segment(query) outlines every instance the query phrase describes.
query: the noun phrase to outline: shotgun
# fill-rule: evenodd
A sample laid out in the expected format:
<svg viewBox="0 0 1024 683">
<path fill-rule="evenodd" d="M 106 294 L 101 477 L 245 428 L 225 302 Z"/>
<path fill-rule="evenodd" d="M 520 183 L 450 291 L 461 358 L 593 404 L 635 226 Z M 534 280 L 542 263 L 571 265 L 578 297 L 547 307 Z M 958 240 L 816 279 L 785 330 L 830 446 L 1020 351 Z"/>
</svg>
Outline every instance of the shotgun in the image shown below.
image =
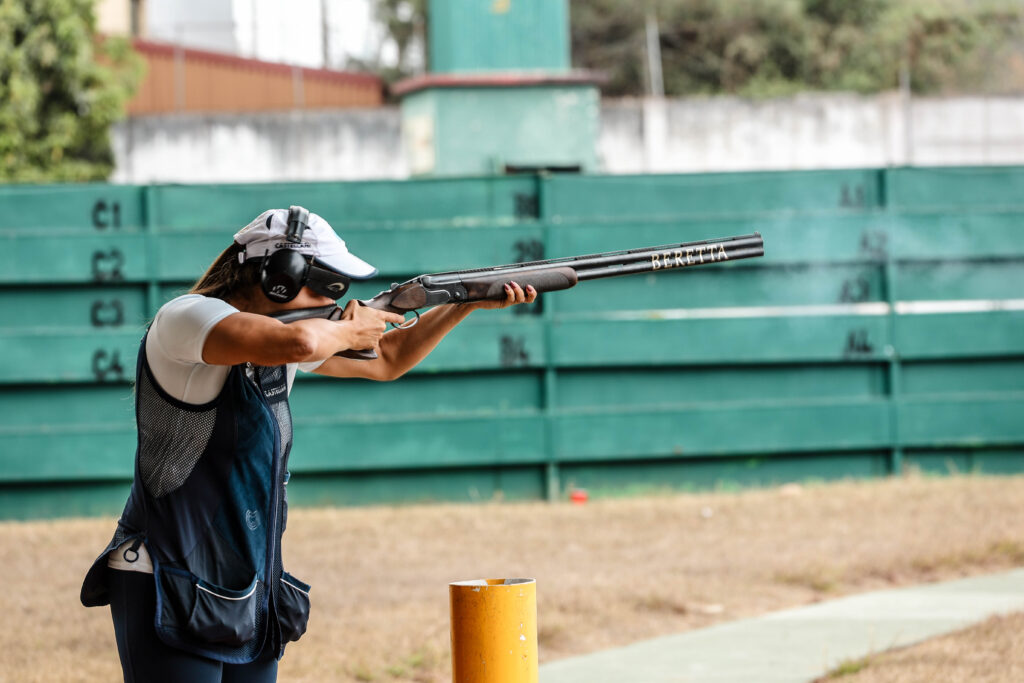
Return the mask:
<svg viewBox="0 0 1024 683">
<path fill-rule="evenodd" d="M 399 328 L 412 327 L 419 319 L 418 309 L 451 303 L 467 303 L 485 300 L 500 300 L 506 297 L 505 284 L 514 280 L 524 288 L 531 285 L 540 293 L 569 289 L 581 281 L 716 264 L 763 256 L 763 241 L 759 233 L 749 235 L 544 260 L 481 268 L 421 275 L 383 291 L 372 298 L 358 303 L 380 310 L 403 314 L 411 312 L 416 315 Z M 343 310 L 334 304 L 322 307 L 287 310 L 271 315 L 285 323 L 311 318 L 339 320 Z M 336 355 L 364 360 L 376 359 L 375 350 L 344 350 Z"/>
</svg>

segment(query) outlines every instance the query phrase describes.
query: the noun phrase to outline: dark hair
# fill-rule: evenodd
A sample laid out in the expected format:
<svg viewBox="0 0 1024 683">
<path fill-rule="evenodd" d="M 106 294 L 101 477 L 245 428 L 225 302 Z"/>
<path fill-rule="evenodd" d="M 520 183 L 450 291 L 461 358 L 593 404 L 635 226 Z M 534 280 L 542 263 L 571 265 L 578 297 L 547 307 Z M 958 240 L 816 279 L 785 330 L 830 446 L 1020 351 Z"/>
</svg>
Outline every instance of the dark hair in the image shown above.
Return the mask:
<svg viewBox="0 0 1024 683">
<path fill-rule="evenodd" d="M 220 254 L 188 292 L 192 294 L 198 294 L 227 301 L 259 284 L 260 280 L 260 261 L 255 259 L 248 260 L 244 263 L 239 263 L 238 255 L 244 252 L 244 247 L 236 243 L 232 244 Z"/>
</svg>

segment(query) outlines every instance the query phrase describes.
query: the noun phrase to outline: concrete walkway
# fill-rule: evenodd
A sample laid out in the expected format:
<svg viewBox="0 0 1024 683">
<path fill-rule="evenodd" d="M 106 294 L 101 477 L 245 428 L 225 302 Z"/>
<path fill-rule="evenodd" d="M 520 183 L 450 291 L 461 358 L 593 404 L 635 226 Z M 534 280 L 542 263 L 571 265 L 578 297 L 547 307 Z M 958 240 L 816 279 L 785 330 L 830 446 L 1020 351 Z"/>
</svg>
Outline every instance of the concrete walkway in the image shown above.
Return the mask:
<svg viewBox="0 0 1024 683">
<path fill-rule="evenodd" d="M 702 682 L 807 683 L 845 661 L 914 643 L 969 626 L 996 614 L 1024 610 L 1024 568 L 1006 573 L 853 596 L 671 636 L 663 637 L 589 655 L 557 661 L 540 667 L 540 683 L 698 683 Z"/>
</svg>

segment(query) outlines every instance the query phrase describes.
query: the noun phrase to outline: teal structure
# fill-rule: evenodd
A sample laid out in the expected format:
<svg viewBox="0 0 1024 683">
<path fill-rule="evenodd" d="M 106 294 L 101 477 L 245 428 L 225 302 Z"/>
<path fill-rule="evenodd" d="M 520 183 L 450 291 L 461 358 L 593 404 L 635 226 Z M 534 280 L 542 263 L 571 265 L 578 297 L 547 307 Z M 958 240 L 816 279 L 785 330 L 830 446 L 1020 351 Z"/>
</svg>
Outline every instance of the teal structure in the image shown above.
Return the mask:
<svg viewBox="0 0 1024 683">
<path fill-rule="evenodd" d="M 136 443 L 131 393 L 136 350 L 146 323 L 164 301 L 186 289 L 242 226 L 265 208 L 301 204 L 327 217 L 355 250 L 380 267 L 381 275 L 353 292 L 364 299 L 394 282 L 421 273 L 759 232 L 764 236 L 766 257 L 706 268 L 596 281 L 543 297 L 543 307 L 473 314 L 411 375 L 389 384 L 300 376 L 293 393 L 295 436 L 289 499 L 295 504 L 348 504 L 435 500 L 560 499 L 570 487 L 586 487 L 593 495 L 885 475 L 906 470 L 1006 473 L 1024 471 L 1024 167 L 989 167 L 643 176 L 518 175 L 388 182 L 135 186 L 0 186 L 0 518 L 118 513 L 127 495 Z"/>
<path fill-rule="evenodd" d="M 547 170 L 586 172 L 598 170 L 599 96 L 595 75 L 571 70 L 568 1 L 564 0 L 490 0 L 475 2 L 460 0 L 431 0 L 429 18 L 429 74 L 396 84 L 392 92 L 401 98 L 403 142 L 410 171 L 414 176 L 452 176 Z"/>
<path fill-rule="evenodd" d="M 562 72 L 570 69 L 569 11 L 567 0 L 430 0 L 428 30 L 429 67 L 432 73 L 534 71 Z"/>
<path fill-rule="evenodd" d="M 596 140 L 599 134 L 599 91 L 588 82 L 527 80 L 514 87 L 496 87 L 478 82 L 450 85 L 439 82 L 407 95 L 402 102 L 403 134 L 413 175 L 452 176 L 470 174 L 499 174 L 511 169 L 543 169 L 562 168 L 580 171 L 597 170 Z"/>
</svg>

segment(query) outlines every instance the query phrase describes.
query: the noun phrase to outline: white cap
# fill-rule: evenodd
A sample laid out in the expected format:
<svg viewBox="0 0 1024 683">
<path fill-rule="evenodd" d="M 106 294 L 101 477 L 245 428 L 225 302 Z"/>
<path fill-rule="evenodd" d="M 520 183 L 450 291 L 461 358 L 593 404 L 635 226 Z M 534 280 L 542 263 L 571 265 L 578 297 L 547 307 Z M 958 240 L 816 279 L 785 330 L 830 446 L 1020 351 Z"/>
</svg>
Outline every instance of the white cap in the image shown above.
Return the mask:
<svg viewBox="0 0 1024 683">
<path fill-rule="evenodd" d="M 281 249 L 291 249 L 305 255 L 313 256 L 321 265 L 354 279 L 367 279 L 377 274 L 377 269 L 351 253 L 326 220 L 314 213 L 309 214 L 308 227 L 302 232 L 300 242 L 295 243 L 285 240 L 289 209 L 271 209 L 261 214 L 244 228 L 235 234 L 234 241 L 245 248 L 244 254 L 239 255 L 240 262 L 253 258 L 262 258 Z"/>
</svg>

